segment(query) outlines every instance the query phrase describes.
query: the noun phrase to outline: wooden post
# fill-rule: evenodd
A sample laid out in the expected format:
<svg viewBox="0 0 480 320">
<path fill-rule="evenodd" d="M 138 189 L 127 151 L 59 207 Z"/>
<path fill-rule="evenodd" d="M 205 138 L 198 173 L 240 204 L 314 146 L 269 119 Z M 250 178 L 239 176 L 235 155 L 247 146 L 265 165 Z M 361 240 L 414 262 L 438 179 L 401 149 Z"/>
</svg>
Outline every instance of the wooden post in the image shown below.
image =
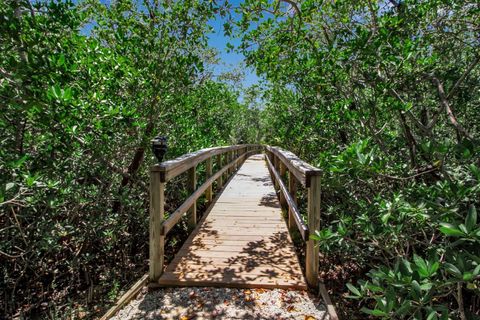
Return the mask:
<svg viewBox="0 0 480 320">
<path fill-rule="evenodd" d="M 234 150 L 233 157 L 233 158 L 235 161 L 234 171 L 236 171 L 238 168 L 238 161 L 237 163 L 238 157 L 238 151 L 240 150 L 236 149 L 238 150 Z"/>
<path fill-rule="evenodd" d="M 189 195 L 193 193 L 196 189 L 197 182 L 196 175 L 196 166 L 195 166 L 188 170 L 187 190 Z M 195 227 L 197 222 L 196 205 L 196 201 L 195 201 L 190 208 L 187 213 L 188 217 L 188 225 L 191 229 Z"/>
<path fill-rule="evenodd" d="M 319 176 L 310 176 L 310 185 L 308 189 L 308 226 L 310 233 L 313 233 L 320 228 L 320 207 L 321 185 Z M 318 242 L 310 239 L 306 243 L 306 276 L 308 285 L 316 289 L 318 285 L 319 252 Z"/>
<path fill-rule="evenodd" d="M 230 163 L 231 162 L 233 158 L 232 153 L 233 155 L 233 151 L 229 151 L 227 154 L 227 159 L 228 159 L 227 163 Z M 233 170 L 231 166 L 228 170 L 228 174 L 227 179 L 230 177 Z"/>
<path fill-rule="evenodd" d="M 150 210 L 149 233 L 149 257 L 150 261 L 149 266 L 149 277 L 151 281 L 157 281 L 163 272 L 164 256 L 164 235 L 162 235 L 162 226 L 164 215 L 164 209 L 165 195 L 164 197 L 165 183 L 160 182 L 160 172 L 151 170 L 150 175 Z"/>
<path fill-rule="evenodd" d="M 206 180 L 212 176 L 212 158 L 210 158 L 206 160 Z M 211 204 L 213 196 L 212 198 L 213 193 L 212 188 L 212 184 L 210 184 L 205 193 L 207 202 Z"/>
<path fill-rule="evenodd" d="M 273 157 L 271 153 L 267 150 L 265 154 L 265 157 L 268 157 L 272 163 L 273 165 Z M 271 169 L 269 165 L 267 163 L 267 167 L 269 172 L 272 177 L 272 181 L 273 179 L 273 172 L 272 174 Z M 267 159 L 264 160 L 267 161 Z"/>
<path fill-rule="evenodd" d="M 294 201 L 297 205 L 297 182 L 295 177 L 289 170 L 288 175 L 288 185 L 289 193 Z M 294 228 L 296 224 L 295 220 L 293 216 L 292 210 L 289 207 L 288 220 L 288 225 L 290 229 Z"/>
<path fill-rule="evenodd" d="M 279 160 L 279 172 L 280 178 L 284 179 L 286 174 L 286 167 L 283 162 Z M 282 207 L 286 207 L 287 205 L 285 197 L 283 193 L 284 192 L 280 192 L 280 198 L 279 196 L 280 203 Z"/>
<path fill-rule="evenodd" d="M 278 171 L 279 168 L 278 164 L 279 160 L 277 156 L 276 156 L 272 153 L 273 160 L 273 164 L 272 162 L 274 168 Z M 275 190 L 278 190 L 279 189 L 279 185 L 277 181 L 275 180 L 277 179 L 273 179 L 274 181 L 274 186 Z"/>
<path fill-rule="evenodd" d="M 217 171 L 222 169 L 223 165 L 222 160 L 222 155 L 220 154 L 216 156 L 217 168 L 218 166 Z M 223 187 L 223 175 L 220 175 L 217 180 L 217 188 L 220 189 Z"/>
</svg>

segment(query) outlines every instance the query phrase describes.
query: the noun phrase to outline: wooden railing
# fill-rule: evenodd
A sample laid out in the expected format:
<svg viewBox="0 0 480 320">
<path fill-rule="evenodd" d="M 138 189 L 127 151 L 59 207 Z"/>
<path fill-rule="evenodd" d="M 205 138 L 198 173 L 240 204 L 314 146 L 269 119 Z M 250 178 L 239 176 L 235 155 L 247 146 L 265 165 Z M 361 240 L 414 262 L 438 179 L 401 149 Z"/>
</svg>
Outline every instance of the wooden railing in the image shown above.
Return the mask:
<svg viewBox="0 0 480 320">
<path fill-rule="evenodd" d="M 152 165 L 150 172 L 150 247 L 149 257 L 150 261 L 149 272 L 150 281 L 157 281 L 163 272 L 165 236 L 180 220 L 186 213 L 188 217 L 188 224 L 193 228 L 197 223 L 196 202 L 204 193 L 207 201 L 211 203 L 213 196 L 212 182 L 217 181 L 217 188 L 222 188 L 224 179 L 228 179 L 247 157 L 253 153 L 257 153 L 262 150 L 263 146 L 249 144 L 203 149 L 160 164 Z M 164 221 L 165 187 L 166 183 L 175 177 L 186 172 L 188 177 L 187 185 L 190 196 Z M 206 180 L 201 186 L 197 187 L 197 175 L 196 168 L 201 162 L 205 162 Z M 218 171 L 213 174 L 213 160 L 217 165 Z"/>
<path fill-rule="evenodd" d="M 288 151 L 283 150 L 277 147 L 267 146 L 266 150 L 268 166 L 274 181 L 275 188 L 280 191 L 280 203 L 284 208 L 288 208 L 288 222 L 289 228 L 297 227 L 303 239 L 306 243 L 305 264 L 306 262 L 305 270 L 307 282 L 311 287 L 318 287 L 319 251 L 318 244 L 313 240 L 309 236 L 311 232 L 320 228 L 320 194 L 321 186 L 320 177 L 321 171 L 299 159 L 296 155 Z M 298 182 L 307 189 L 307 222 L 304 221 L 298 207 L 297 198 L 297 188 Z M 288 188 L 285 184 L 284 179 L 288 176 Z"/>
</svg>

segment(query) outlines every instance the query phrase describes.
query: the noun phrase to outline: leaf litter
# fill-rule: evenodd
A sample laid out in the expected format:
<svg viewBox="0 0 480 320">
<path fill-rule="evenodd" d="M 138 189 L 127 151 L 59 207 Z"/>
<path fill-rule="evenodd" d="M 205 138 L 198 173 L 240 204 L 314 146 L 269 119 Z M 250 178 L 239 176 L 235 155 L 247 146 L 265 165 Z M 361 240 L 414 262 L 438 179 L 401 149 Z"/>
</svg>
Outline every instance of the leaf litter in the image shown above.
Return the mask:
<svg viewBox="0 0 480 320">
<path fill-rule="evenodd" d="M 242 289 L 199 287 L 191 287 L 187 288 L 164 288 L 149 292 L 143 291 L 114 317 L 111 319 L 120 320 L 153 319 L 174 319 L 178 320 L 207 319 L 289 319 L 313 320 L 317 319 L 328 320 L 328 314 L 322 300 L 315 296 L 303 291 L 275 289 Z"/>
</svg>

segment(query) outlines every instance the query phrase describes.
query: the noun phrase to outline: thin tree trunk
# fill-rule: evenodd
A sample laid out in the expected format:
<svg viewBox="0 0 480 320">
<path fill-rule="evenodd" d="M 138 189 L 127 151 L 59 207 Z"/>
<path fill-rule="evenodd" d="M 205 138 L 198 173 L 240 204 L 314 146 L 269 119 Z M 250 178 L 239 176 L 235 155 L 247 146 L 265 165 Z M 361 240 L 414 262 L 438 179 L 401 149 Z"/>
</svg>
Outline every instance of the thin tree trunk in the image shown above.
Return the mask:
<svg viewBox="0 0 480 320">
<path fill-rule="evenodd" d="M 143 163 L 145 153 L 145 149 L 143 145 L 140 145 L 136 150 L 130 163 L 127 170 L 127 174 L 123 176 L 120 186 L 118 190 L 119 198 L 121 194 L 122 194 L 125 188 L 131 181 Z M 145 130 L 144 137 L 149 137 L 152 135 L 154 127 L 154 122 L 150 121 L 147 125 Z M 121 202 L 120 198 L 114 201 L 112 208 L 113 212 L 119 212 L 121 209 Z M 143 139 L 141 144 L 143 144 L 145 139 Z"/>
<path fill-rule="evenodd" d="M 404 136 L 407 142 L 407 147 L 408 145 L 409 150 L 411 165 L 412 169 L 417 167 L 416 156 L 416 146 L 417 144 L 415 139 L 412 133 L 410 128 L 406 122 L 405 116 L 403 115 L 401 111 L 399 111 L 399 117 L 401 125 L 404 132 Z"/>
</svg>

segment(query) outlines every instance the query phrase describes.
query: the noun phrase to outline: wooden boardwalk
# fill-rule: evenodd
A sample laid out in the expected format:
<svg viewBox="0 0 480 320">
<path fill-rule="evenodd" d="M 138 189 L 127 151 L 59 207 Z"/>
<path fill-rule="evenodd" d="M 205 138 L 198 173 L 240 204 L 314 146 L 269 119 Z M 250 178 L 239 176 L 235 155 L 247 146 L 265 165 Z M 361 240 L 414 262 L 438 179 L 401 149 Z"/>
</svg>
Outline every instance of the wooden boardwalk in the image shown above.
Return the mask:
<svg viewBox="0 0 480 320">
<path fill-rule="evenodd" d="M 307 286 L 285 222 L 281 215 L 281 209 L 263 155 L 255 155 L 248 158 L 227 185 L 197 226 L 158 281 L 160 285 L 171 286 L 212 286 L 253 288 L 257 287 L 268 288 L 285 288 L 306 289 Z"/>
</svg>

